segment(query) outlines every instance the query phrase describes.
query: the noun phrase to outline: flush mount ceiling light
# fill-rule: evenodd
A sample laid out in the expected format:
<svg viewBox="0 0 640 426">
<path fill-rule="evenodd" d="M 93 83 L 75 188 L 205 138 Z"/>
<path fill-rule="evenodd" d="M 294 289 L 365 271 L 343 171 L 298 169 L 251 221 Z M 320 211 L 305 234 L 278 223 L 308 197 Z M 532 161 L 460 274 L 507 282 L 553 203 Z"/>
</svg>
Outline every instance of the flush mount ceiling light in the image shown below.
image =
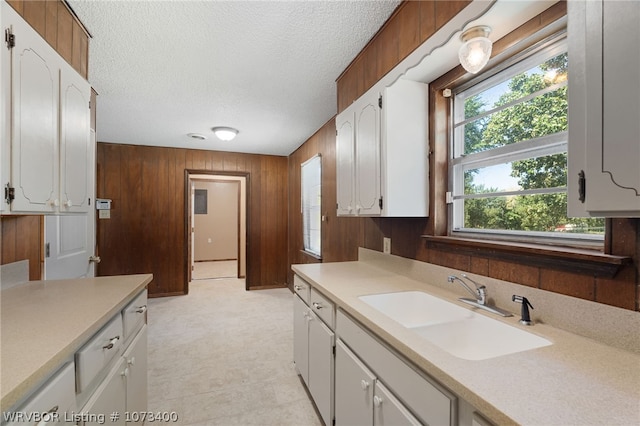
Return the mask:
<svg viewBox="0 0 640 426">
<path fill-rule="evenodd" d="M 230 127 L 213 127 L 212 130 L 218 139 L 222 140 L 223 141 L 230 141 L 234 139 L 237 135 L 239 132 L 238 130 Z"/>
<path fill-rule="evenodd" d="M 204 140 L 208 138 L 204 135 L 196 133 L 190 133 L 186 135 L 188 136 L 188 137 L 199 140 Z"/>
<path fill-rule="evenodd" d="M 474 26 L 463 32 L 460 37 L 463 43 L 459 50 L 458 54 L 460 62 L 464 69 L 473 74 L 477 73 L 486 65 L 490 58 L 492 49 L 492 43 L 488 36 L 492 30 L 489 26 Z"/>
</svg>

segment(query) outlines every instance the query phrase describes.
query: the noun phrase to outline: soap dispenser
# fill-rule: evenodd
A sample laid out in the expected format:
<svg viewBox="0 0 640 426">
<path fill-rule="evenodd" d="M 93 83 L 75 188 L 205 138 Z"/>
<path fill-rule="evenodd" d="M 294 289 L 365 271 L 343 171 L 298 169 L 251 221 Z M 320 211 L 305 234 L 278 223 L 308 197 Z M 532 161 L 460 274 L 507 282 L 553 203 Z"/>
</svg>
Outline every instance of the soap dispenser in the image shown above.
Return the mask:
<svg viewBox="0 0 640 426">
<path fill-rule="evenodd" d="M 512 296 L 512 301 L 517 302 L 522 304 L 521 313 L 521 319 L 519 322 L 524 325 L 534 325 L 530 318 L 529 307 L 533 310 L 533 306 L 530 303 L 526 297 L 515 295 Z"/>
</svg>

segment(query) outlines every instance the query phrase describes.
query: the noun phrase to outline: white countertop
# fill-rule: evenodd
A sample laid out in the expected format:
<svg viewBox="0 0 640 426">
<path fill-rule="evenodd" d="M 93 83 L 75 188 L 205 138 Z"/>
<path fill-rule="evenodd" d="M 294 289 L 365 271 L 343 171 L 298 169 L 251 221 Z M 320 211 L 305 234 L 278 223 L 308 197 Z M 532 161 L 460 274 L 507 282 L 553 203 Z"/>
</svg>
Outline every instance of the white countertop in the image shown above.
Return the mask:
<svg viewBox="0 0 640 426">
<path fill-rule="evenodd" d="M 32 281 L 0 292 L 0 375 L 1 411 L 6 411 L 19 402 L 73 356 L 74 352 L 152 281 L 152 274 L 103 277 L 68 280 Z"/>
<path fill-rule="evenodd" d="M 468 361 L 449 354 L 358 299 L 362 295 L 414 290 L 424 291 L 465 307 L 470 308 L 457 300 L 457 294 L 378 267 L 368 262 L 345 262 L 320 264 L 294 265 L 293 270 L 337 305 L 402 354 L 418 367 L 472 405 L 496 424 L 551 425 L 640 425 L 640 355 L 620 349 L 540 323 L 525 329 L 554 343 L 550 346 L 479 361 Z M 526 327 L 518 324 L 519 316 L 505 318 L 475 310 L 479 313 L 520 328 Z"/>
</svg>

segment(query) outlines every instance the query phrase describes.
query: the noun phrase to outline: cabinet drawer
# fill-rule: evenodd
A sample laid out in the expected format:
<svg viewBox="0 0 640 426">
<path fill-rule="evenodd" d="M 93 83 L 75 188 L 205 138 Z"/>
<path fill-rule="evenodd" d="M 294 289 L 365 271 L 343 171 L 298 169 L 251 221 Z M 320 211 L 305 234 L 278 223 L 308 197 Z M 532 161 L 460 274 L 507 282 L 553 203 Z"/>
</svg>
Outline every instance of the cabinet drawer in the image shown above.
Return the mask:
<svg viewBox="0 0 640 426">
<path fill-rule="evenodd" d="M 41 419 L 30 418 L 16 419 L 16 421 L 8 422 L 6 426 L 30 424 L 39 424 L 40 419 L 51 423 L 65 423 L 65 413 L 75 411 L 75 399 L 74 362 L 68 363 L 50 379 L 30 398 L 28 402 L 18 409 L 16 413 L 23 413 L 27 416 L 37 413 L 39 414 L 50 413 L 52 416 L 44 415 Z"/>
<path fill-rule="evenodd" d="M 299 295 L 302 300 L 308 305 L 310 304 L 310 294 L 311 286 L 305 281 L 297 275 L 294 275 L 294 286 L 293 286 L 295 293 Z"/>
<path fill-rule="evenodd" d="M 77 393 L 83 392 L 92 381 L 113 358 L 120 353 L 123 342 L 123 333 L 122 316 L 118 314 L 75 354 L 76 368 L 76 375 Z"/>
<path fill-rule="evenodd" d="M 456 397 L 444 389 L 429 380 L 421 373 L 407 364 L 394 353 L 341 311 L 337 312 L 337 334 L 355 354 L 359 356 L 382 382 L 416 415 L 424 422 L 431 425 L 454 425 L 456 409 Z"/>
<path fill-rule="evenodd" d="M 139 329 L 141 328 L 145 321 L 147 308 L 147 290 L 145 289 L 126 307 L 122 311 L 122 315 L 124 331 L 124 339 L 125 341 L 134 336 Z"/>
<path fill-rule="evenodd" d="M 316 290 L 312 288 L 311 290 L 310 303 L 310 308 L 328 325 L 331 330 L 335 330 L 335 311 L 334 304 L 327 299 L 321 294 Z"/>
</svg>

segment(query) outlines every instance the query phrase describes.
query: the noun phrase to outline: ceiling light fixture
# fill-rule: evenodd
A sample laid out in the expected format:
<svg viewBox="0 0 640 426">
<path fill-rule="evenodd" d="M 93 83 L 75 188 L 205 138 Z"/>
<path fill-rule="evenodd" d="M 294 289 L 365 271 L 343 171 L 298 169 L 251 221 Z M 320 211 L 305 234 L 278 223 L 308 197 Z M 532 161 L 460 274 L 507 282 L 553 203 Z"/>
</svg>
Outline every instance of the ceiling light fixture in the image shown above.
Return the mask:
<svg viewBox="0 0 640 426">
<path fill-rule="evenodd" d="M 239 132 L 238 130 L 230 127 L 213 127 L 212 130 L 218 139 L 222 140 L 223 141 L 230 141 L 234 139 L 237 135 Z"/>
<path fill-rule="evenodd" d="M 208 138 L 204 135 L 196 133 L 190 133 L 186 135 L 188 136 L 188 137 L 199 140 L 204 140 Z"/>
<path fill-rule="evenodd" d="M 492 50 L 492 42 L 488 37 L 491 31 L 490 26 L 475 26 L 466 30 L 461 34 L 460 38 L 463 43 L 459 50 L 458 54 L 460 62 L 464 69 L 473 74 L 477 73 L 486 65 L 490 58 Z"/>
</svg>

